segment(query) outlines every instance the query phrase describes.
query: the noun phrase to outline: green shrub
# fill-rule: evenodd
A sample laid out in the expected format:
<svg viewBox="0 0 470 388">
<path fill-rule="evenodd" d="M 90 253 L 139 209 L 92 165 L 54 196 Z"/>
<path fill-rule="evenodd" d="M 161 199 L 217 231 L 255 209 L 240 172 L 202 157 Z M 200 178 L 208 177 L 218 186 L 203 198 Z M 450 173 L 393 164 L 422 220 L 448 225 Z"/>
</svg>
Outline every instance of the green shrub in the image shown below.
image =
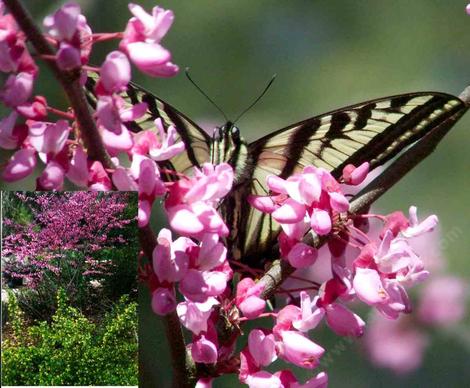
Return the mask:
<svg viewBox="0 0 470 388">
<path fill-rule="evenodd" d="M 7 324 L 10 333 L 2 343 L 2 385 L 137 385 L 137 304 L 129 302 L 128 297 L 124 296 L 104 318 L 99 325 L 88 320 L 78 309 L 71 307 L 64 291 L 60 289 L 57 294 L 57 309 L 50 324 L 44 321 L 27 328 L 15 298 L 11 295 L 9 306 L 10 320 Z"/>
</svg>

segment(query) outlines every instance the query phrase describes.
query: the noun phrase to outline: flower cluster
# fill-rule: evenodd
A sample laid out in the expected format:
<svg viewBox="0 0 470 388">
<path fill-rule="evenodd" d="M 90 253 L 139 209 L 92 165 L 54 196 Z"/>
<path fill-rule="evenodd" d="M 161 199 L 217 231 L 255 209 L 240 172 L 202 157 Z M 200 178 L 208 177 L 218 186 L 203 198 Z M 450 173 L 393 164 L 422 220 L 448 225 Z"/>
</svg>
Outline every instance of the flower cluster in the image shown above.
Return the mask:
<svg viewBox="0 0 470 388">
<path fill-rule="evenodd" d="M 155 160 L 167 159 L 183 149 L 181 142 L 174 145 L 176 133 L 174 129 L 163 130 L 161 121 L 155 122 L 159 135 L 152 130 L 137 134 L 131 133 L 126 124 L 143 116 L 147 111 L 147 105 L 142 103 L 131 106 L 119 95 L 125 90 L 131 78 L 131 61 L 141 70 L 153 76 L 168 77 L 177 73 L 178 67 L 171 62 L 171 54 L 159 44 L 173 22 L 173 13 L 156 6 L 150 15 L 140 6 L 133 4 L 128 5 L 133 15 L 123 33 L 109 34 L 94 34 L 83 15 L 78 4 L 71 2 L 64 5 L 52 15 L 44 19 L 47 40 L 57 49 L 54 58 L 43 58 L 49 61 L 53 60 L 59 69 L 66 71 L 81 71 L 83 81 L 90 70 L 96 70 L 86 65 L 95 42 L 120 38 L 119 51 L 110 52 L 98 70 L 99 79 L 94 90 L 97 96 L 95 118 L 98 129 L 107 152 L 112 158 L 115 169 L 99 160 L 89 160 L 83 140 L 77 134 L 76 116 L 50 107 L 43 96 L 32 96 L 34 84 L 39 70 L 25 46 L 25 37 L 10 14 L 5 14 L 3 4 L 0 10 L 0 44 L 1 56 L 0 71 L 11 74 L 0 91 L 0 99 L 4 105 L 11 109 L 11 113 L 0 121 L 0 147 L 15 151 L 2 173 L 2 178 L 9 183 L 29 176 L 37 165 L 37 156 L 46 165 L 37 181 L 37 190 L 62 190 L 65 177 L 79 187 L 86 187 L 92 190 L 111 190 L 114 184 L 116 188 L 139 190 L 142 197 L 141 224 L 145 224 L 149 214 L 149 208 L 155 197 L 163 192 L 162 183 L 158 182 L 158 171 L 154 169 L 155 162 L 145 162 L 149 157 Z M 119 153 L 127 153 L 132 163 L 130 170 L 119 167 Z M 59 115 L 61 119 L 47 122 L 48 112 Z"/>
<path fill-rule="evenodd" d="M 24 224 L 5 219 L 3 225 L 9 229 L 9 233 L 4 237 L 2 250 L 3 270 L 10 278 L 16 278 L 25 279 L 30 287 L 34 288 L 38 282 L 42 279 L 44 270 L 47 269 L 59 275 L 62 268 L 59 263 L 73 251 L 79 251 L 84 254 L 86 260 L 85 275 L 98 272 L 102 273 L 108 263 L 98 263 L 94 258 L 94 253 L 104 248 L 127 243 L 118 232 L 133 220 L 125 217 L 123 213 L 127 205 L 127 196 L 114 193 L 107 193 L 103 195 L 91 192 L 67 192 L 60 196 L 49 193 L 35 193 L 28 195 L 17 192 L 16 197 L 32 211 L 33 218 L 28 224 Z"/>
<path fill-rule="evenodd" d="M 427 268 L 432 269 L 432 274 L 427 282 L 419 288 L 415 294 L 416 314 L 401 316 L 395 320 L 390 320 L 375 311 L 368 325 L 368 329 L 364 337 L 364 344 L 369 358 L 375 365 L 389 369 L 399 375 L 407 374 L 417 369 L 422 363 L 425 350 L 431 343 L 430 332 L 440 328 L 446 328 L 449 334 L 458 331 L 448 330 L 454 328 L 464 319 L 469 296 L 467 283 L 460 277 L 447 273 L 446 264 L 439 245 L 443 238 L 436 229 L 435 231 L 412 240 L 412 247 L 422 253 Z"/>
</svg>

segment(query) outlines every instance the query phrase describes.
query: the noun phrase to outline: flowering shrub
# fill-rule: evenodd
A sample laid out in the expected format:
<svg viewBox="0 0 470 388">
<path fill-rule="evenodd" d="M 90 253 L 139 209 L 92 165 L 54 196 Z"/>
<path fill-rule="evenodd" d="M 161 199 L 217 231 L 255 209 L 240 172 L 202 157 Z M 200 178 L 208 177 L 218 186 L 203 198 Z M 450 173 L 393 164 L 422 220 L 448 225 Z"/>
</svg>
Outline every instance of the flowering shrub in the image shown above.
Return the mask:
<svg viewBox="0 0 470 388">
<path fill-rule="evenodd" d="M 67 276 L 66 271 L 72 268 L 83 276 L 100 275 L 106 274 L 106 270 L 112 263 L 109 257 L 97 260 L 97 253 L 107 247 L 125 246 L 133 241 L 126 241 L 122 234 L 124 228 L 132 222 L 132 217 L 124 217 L 124 212 L 131 197 L 125 194 L 107 193 L 67 192 L 59 195 L 51 193 L 16 194 L 17 198 L 30 210 L 32 219 L 25 223 L 18 222 L 13 219 L 5 218 L 3 222 L 8 232 L 3 239 L 2 259 L 5 263 L 3 270 L 8 277 L 25 279 L 30 288 L 35 288 L 46 273 L 58 278 Z"/>
<path fill-rule="evenodd" d="M 79 310 L 70 306 L 63 290 L 59 290 L 57 297 L 58 306 L 50 324 L 44 321 L 34 326 L 27 328 L 21 311 L 18 306 L 15 298 L 11 292 L 8 305 L 9 321 L 3 332 L 10 334 L 2 342 L 2 385 L 137 385 L 137 306 L 135 302 L 130 303 L 127 297 L 123 297 L 105 317 L 103 326 L 97 326 L 81 314 Z"/>
<path fill-rule="evenodd" d="M 276 260 L 265 273 L 233 260 L 235 255 L 228 241 L 234 228 L 220 212 L 220 205 L 236 190 L 237 176 L 229 163 L 205 163 L 193 170 L 173 171 L 166 162 L 189 151 L 178 137 L 178 129 L 157 118 L 149 129 L 134 133 L 132 124 L 149 121 L 144 117 L 151 102 L 139 101 L 129 106 L 123 96 L 131 78 L 130 63 L 149 76 L 168 77 L 177 73 L 178 67 L 172 63 L 170 52 L 160 44 L 173 22 L 173 12 L 155 6 L 150 14 L 138 5 L 130 4 L 131 17 L 123 33 L 94 34 L 76 3 L 69 3 L 45 19 L 46 36 L 31 33 L 31 25 L 17 0 L 3 0 L 25 33 L 21 32 L 10 14 L 3 15 L 5 60 L 2 69 L 9 77 L 0 97 L 11 112 L 0 124 L 0 146 L 15 151 L 3 171 L 3 179 L 9 182 L 22 179 L 32 173 L 39 158 L 45 165 L 37 181 L 37 189 L 62 190 L 65 178 L 78 186 L 94 191 L 121 190 L 137 191 L 139 198 L 138 222 L 143 252 L 150 260 L 140 265 L 140 277 L 150 288 L 153 312 L 166 318 L 175 372 L 175 385 L 209 387 L 215 377 L 230 373 L 238 374 L 239 381 L 253 387 L 326 387 L 328 380 L 327 372 L 315 370 L 308 382 L 299 382 L 290 368 L 271 373 L 266 369 L 278 358 L 293 366 L 314 370 L 327 350 L 309 336 L 323 321 L 339 336 L 359 337 L 365 332 L 365 321 L 351 309 L 351 302 L 362 302 L 389 319 L 395 320 L 411 311 L 408 289 L 426 278 L 428 273 L 419 254 L 412 247 L 412 240 L 431 231 L 438 224 L 436 215 L 419 222 L 416 207 L 411 205 L 408 218 L 401 211 L 386 215 L 364 214 L 373 201 L 392 185 L 388 183 L 365 200 L 347 195 L 350 187 L 360 185 L 369 175 L 369 162 L 346 166 L 338 178 L 325 169 L 309 166 L 286 179 L 271 175 L 266 182 L 270 191 L 264 196 L 251 196 L 245 204 L 271 216 L 282 228 L 274 248 Z M 49 106 L 43 96 L 31 97 L 38 69 L 25 47 L 25 36 L 31 40 L 40 57 L 49 61 L 70 100 L 73 110 L 62 112 Z M 318 248 L 325 243 L 329 254 L 323 258 L 329 271 L 322 282 L 291 276 L 299 282 L 294 289 L 283 289 L 282 283 L 295 271 L 310 268 L 319 260 Z M 90 52 L 97 42 L 119 38 L 118 50 L 109 53 L 99 69 L 87 65 Z M 161 229 L 155 237 L 149 225 L 152 208 L 157 198 L 162 202 L 170 228 Z M 93 87 L 95 111 L 91 116 L 82 90 L 87 74 L 95 71 L 100 74 Z M 267 310 L 267 300 L 277 293 L 288 294 L 287 303 L 278 309 Z M 368 235 L 369 220 L 380 223 L 380 236 Z M 186 344 L 177 323 L 188 330 L 192 340 Z M 257 327 L 257 318 L 269 318 L 271 327 Z M 46 121 L 49 112 L 61 118 L 54 122 Z M 243 337 L 247 337 L 247 345 L 238 351 Z M 389 179 L 397 181 L 393 169 Z M 246 321 L 253 322 L 248 331 Z"/>
</svg>

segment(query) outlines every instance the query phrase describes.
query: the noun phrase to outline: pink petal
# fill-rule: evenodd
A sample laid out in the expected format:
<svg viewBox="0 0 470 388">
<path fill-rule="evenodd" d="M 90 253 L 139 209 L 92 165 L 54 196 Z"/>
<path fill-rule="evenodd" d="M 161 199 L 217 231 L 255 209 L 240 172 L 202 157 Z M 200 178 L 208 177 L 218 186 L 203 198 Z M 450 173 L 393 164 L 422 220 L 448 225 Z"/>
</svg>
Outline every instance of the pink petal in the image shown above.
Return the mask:
<svg viewBox="0 0 470 388">
<path fill-rule="evenodd" d="M 345 212 L 349 210 L 349 203 L 347 199 L 343 194 L 336 192 L 331 192 L 329 193 L 330 199 L 330 204 L 332 208 L 333 209 L 339 212 Z"/>
<path fill-rule="evenodd" d="M 176 306 L 176 299 L 175 295 L 174 290 L 165 288 L 157 288 L 152 294 L 152 302 L 151 300 L 152 309 L 156 314 L 161 315 L 165 315 L 175 310 Z"/>
<path fill-rule="evenodd" d="M 101 67 L 100 72 L 100 81 L 106 90 L 110 93 L 124 91 L 131 78 L 131 67 L 126 55 L 119 51 L 114 51 L 109 53 Z"/>
<path fill-rule="evenodd" d="M 191 354 L 194 361 L 198 363 L 213 364 L 217 362 L 218 354 L 217 348 L 215 344 L 207 339 L 203 334 L 199 339 L 191 344 Z"/>
<path fill-rule="evenodd" d="M 312 215 L 310 220 L 313 231 L 319 235 L 326 235 L 331 232 L 332 224 L 331 219 L 329 213 L 323 210 L 315 209 Z"/>
<path fill-rule="evenodd" d="M 376 270 L 364 268 L 356 268 L 356 273 L 353 282 L 353 286 L 359 299 L 368 304 L 373 305 L 385 302 L 388 298 L 388 295 L 383 286 L 380 277 Z"/>
<path fill-rule="evenodd" d="M 47 165 L 43 172 L 37 181 L 39 190 L 44 190 L 48 191 L 57 190 L 62 190 L 63 183 L 64 177 L 64 170 L 62 166 L 54 161 L 50 161 Z"/>
<path fill-rule="evenodd" d="M 318 255 L 318 251 L 313 247 L 306 244 L 300 242 L 295 245 L 290 251 L 287 257 L 287 259 L 291 265 L 295 268 L 305 268 L 309 266 L 314 264 L 316 260 Z"/>
<path fill-rule="evenodd" d="M 33 170 L 36 164 L 35 150 L 30 148 L 25 149 L 21 149 L 13 154 L 4 170 L 2 175 L 3 179 L 7 182 L 11 182 L 22 179 L 29 175 Z"/>
<path fill-rule="evenodd" d="M 282 206 L 275 210 L 272 214 L 273 218 L 280 223 L 290 224 L 302 221 L 304 218 L 306 209 L 304 205 L 299 203 L 294 200 L 289 198 L 284 202 Z"/>
<path fill-rule="evenodd" d="M 80 67 L 82 63 L 81 62 L 81 53 L 79 49 L 63 41 L 60 45 L 59 49 L 56 54 L 56 61 L 59 68 L 63 70 L 72 70 Z"/>
<path fill-rule="evenodd" d="M 255 329 L 250 332 L 248 339 L 248 344 L 249 350 L 254 359 L 258 366 L 266 366 L 274 362 L 277 358 L 276 345 L 275 340 L 273 334 L 266 335 L 263 331 L 258 329 Z"/>
<path fill-rule="evenodd" d="M 365 323 L 359 316 L 355 314 L 345 307 L 337 303 L 327 305 L 326 310 L 326 319 L 328 324 L 333 331 L 337 334 L 341 336 L 353 336 L 358 337 L 363 335 L 364 331 Z"/>
<path fill-rule="evenodd" d="M 72 158 L 70 161 L 69 168 L 66 175 L 69 180 L 78 186 L 83 187 L 87 186 L 88 178 L 88 169 L 87 156 L 82 147 L 78 146 L 74 151 Z"/>
</svg>

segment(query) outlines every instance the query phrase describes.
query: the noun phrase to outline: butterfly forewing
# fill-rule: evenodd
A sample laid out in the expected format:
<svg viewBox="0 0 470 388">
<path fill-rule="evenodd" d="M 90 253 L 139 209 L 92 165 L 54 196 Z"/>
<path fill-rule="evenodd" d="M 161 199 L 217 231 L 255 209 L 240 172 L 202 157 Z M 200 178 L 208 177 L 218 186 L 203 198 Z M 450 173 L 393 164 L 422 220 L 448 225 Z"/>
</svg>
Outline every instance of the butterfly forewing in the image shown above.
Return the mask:
<svg viewBox="0 0 470 388">
<path fill-rule="evenodd" d="M 244 175 L 252 177 L 250 193 L 257 195 L 266 195 L 266 177 L 273 174 L 286 178 L 294 173 L 299 172 L 307 165 L 313 165 L 327 169 L 337 178 L 341 175 L 343 167 L 350 163 L 358 165 L 368 160 L 373 168 L 388 161 L 409 145 L 439 125 L 452 125 L 468 108 L 459 98 L 441 93 L 425 92 L 401 95 L 378 99 L 354 105 L 311 118 L 272 133 L 250 144 L 248 148 L 249 158 Z M 280 230 L 279 225 L 269 217 L 252 208 L 242 209 L 241 225 L 237 226 L 241 232 L 242 239 L 236 239 L 240 249 L 240 255 L 251 262 L 253 257 L 265 253 L 272 245 Z"/>
</svg>

